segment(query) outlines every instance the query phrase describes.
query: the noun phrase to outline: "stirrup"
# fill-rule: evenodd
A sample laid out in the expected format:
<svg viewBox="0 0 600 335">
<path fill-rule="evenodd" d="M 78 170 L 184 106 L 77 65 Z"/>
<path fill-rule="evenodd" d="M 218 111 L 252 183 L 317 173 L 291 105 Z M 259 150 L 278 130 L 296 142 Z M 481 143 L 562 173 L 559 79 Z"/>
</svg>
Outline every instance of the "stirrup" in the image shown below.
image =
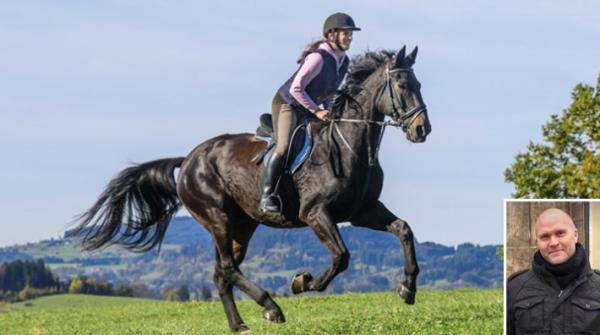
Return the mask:
<svg viewBox="0 0 600 335">
<path fill-rule="evenodd" d="M 281 197 L 277 194 L 273 193 L 261 199 L 259 208 L 260 212 L 267 214 L 276 215 L 281 215 L 282 210 L 281 206 L 274 202 L 273 199 L 274 197 L 280 205 L 281 203 Z"/>
</svg>

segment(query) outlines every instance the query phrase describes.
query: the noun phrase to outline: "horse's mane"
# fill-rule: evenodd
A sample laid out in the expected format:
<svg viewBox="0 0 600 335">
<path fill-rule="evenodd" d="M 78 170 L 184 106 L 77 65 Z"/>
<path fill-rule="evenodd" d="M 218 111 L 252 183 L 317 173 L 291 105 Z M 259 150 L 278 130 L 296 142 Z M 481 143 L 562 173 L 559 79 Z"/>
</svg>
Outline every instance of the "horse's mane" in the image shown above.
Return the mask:
<svg viewBox="0 0 600 335">
<path fill-rule="evenodd" d="M 369 51 L 364 54 L 356 56 L 352 59 L 348 72 L 345 84 L 342 90 L 362 84 L 367 77 L 394 57 L 394 51 L 383 50 L 381 51 Z"/>
<path fill-rule="evenodd" d="M 338 94 L 333 107 L 334 114 L 341 115 L 341 110 L 348 103 L 355 103 L 353 96 L 354 96 L 364 89 L 363 84 L 367 77 L 368 77 L 379 68 L 393 59 L 395 52 L 388 50 L 383 50 L 379 51 L 369 51 L 361 55 L 356 56 L 352 59 L 345 82 Z"/>
</svg>

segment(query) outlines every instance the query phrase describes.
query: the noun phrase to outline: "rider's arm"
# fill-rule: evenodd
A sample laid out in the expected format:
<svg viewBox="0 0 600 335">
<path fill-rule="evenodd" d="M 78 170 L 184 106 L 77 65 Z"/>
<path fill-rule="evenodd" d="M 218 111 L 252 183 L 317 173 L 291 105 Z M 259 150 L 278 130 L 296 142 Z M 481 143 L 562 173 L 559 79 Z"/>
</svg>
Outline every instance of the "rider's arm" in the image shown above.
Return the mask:
<svg viewBox="0 0 600 335">
<path fill-rule="evenodd" d="M 293 80 L 289 91 L 296 101 L 313 113 L 321 109 L 309 96 L 305 90 L 308 85 L 320 72 L 323 66 L 323 58 L 318 52 L 314 52 L 308 55 L 307 55 L 303 63 Z"/>
<path fill-rule="evenodd" d="M 336 97 L 332 97 L 328 99 L 323 103 L 323 109 L 330 110 L 332 109 L 335 98 Z"/>
</svg>

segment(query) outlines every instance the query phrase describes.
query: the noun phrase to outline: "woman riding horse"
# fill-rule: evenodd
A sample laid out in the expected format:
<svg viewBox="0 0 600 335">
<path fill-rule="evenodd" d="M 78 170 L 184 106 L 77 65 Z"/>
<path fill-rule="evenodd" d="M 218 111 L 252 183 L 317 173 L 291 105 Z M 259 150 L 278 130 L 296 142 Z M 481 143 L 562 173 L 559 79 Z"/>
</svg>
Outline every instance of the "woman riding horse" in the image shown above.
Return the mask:
<svg viewBox="0 0 600 335">
<path fill-rule="evenodd" d="M 299 113 L 311 112 L 322 121 L 328 121 L 334 95 L 346 75 L 349 63 L 349 59 L 345 52 L 349 49 L 353 38 L 353 31 L 360 30 L 349 15 L 339 12 L 329 16 L 324 23 L 323 34 L 324 38 L 309 45 L 298 61 L 301 65 L 297 71 L 279 88 L 272 101 L 272 118 L 275 135 L 274 139 L 276 143 L 275 149 L 267 163 L 262 180 L 262 194 L 260 204 L 260 211 L 267 214 L 281 214 L 280 203 L 275 200 L 277 197 L 275 187 L 282 171 L 291 134 L 297 123 Z"/>
<path fill-rule="evenodd" d="M 249 330 L 236 307 L 233 289 L 238 288 L 263 308 L 263 318 L 273 322 L 285 322 L 284 313 L 268 292 L 244 275 L 240 269 L 253 235 L 260 223 L 276 228 L 309 227 L 331 255 L 331 265 L 315 276 L 306 271 L 293 277 L 291 291 L 295 294 L 312 291 L 324 291 L 335 277 L 349 267 L 350 255 L 336 224 L 349 221 L 352 225 L 391 233 L 400 240 L 404 256 L 404 277 L 398 289 L 399 296 L 406 304 L 414 304 L 417 287 L 418 266 L 412 230 L 408 223 L 394 214 L 379 200 L 383 186 L 383 170 L 379 162 L 378 154 L 385 127 L 394 126 L 401 128 L 410 142 L 423 143 L 432 129 L 420 91 L 421 86 L 413 70 L 418 48 L 407 54 L 404 46 L 398 52 L 384 51 L 366 53 L 353 59 L 344 85 L 331 110 L 333 116 L 330 121 L 312 129 L 314 144 L 309 157 L 300 169 L 291 176 L 298 195 L 296 214 L 287 216 L 272 216 L 260 211 L 262 169 L 254 159 L 266 150 L 267 142 L 256 139 L 254 134 L 224 134 L 201 143 L 186 156 L 151 161 L 125 169 L 111 181 L 93 206 L 81 216 L 77 233 L 83 236 L 82 245 L 90 251 L 111 244 L 120 244 L 132 250 L 145 251 L 161 244 L 171 219 L 182 205 L 211 234 L 215 247 L 215 269 L 213 278 L 231 330 L 241 332 Z"/>
</svg>

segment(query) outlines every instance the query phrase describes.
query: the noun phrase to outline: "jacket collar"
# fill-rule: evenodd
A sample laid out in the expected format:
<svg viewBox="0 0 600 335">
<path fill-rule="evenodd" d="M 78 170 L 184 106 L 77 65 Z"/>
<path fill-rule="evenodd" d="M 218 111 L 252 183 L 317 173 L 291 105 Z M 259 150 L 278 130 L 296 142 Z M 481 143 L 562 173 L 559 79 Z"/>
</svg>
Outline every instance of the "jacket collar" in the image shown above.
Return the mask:
<svg viewBox="0 0 600 335">
<path fill-rule="evenodd" d="M 335 53 L 335 52 L 329 44 L 329 43 L 325 41 L 326 42 L 321 43 L 318 48 L 324 50 L 330 54 L 336 61 L 338 71 L 339 69 L 348 58 L 347 54 L 345 52 L 344 55 L 341 59 L 338 59 L 336 54 Z"/>
<path fill-rule="evenodd" d="M 577 242 L 576 251 L 573 257 L 562 264 L 557 265 L 553 265 L 549 263 L 543 258 L 538 250 L 534 255 L 532 269 L 537 276 L 549 285 L 557 289 L 561 290 L 585 280 L 592 271 L 586 252 L 582 245 Z"/>
</svg>

